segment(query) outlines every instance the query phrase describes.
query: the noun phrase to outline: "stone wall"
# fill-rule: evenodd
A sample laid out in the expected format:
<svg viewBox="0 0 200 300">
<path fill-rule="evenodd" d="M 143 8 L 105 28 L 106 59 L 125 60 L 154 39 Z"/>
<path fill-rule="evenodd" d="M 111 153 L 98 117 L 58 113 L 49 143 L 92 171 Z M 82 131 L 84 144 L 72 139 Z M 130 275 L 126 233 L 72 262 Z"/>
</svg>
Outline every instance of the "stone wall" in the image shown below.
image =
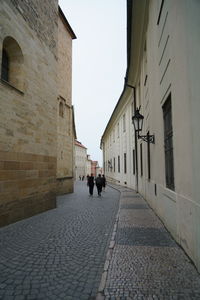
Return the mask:
<svg viewBox="0 0 200 300">
<path fill-rule="evenodd" d="M 58 132 L 57 141 L 57 194 L 62 194 L 74 191 L 73 190 L 73 160 L 74 138 L 72 126 L 72 70 L 72 37 L 68 29 L 68 25 L 63 18 L 61 14 L 59 14 L 58 25 L 58 90 L 57 117 L 57 134 Z M 62 105 L 62 115 L 60 112 L 59 106 Z"/>
<path fill-rule="evenodd" d="M 55 181 L 56 161 L 55 157 L 40 155 L 25 153 L 0 151 L 0 226 L 5 225 L 41 212 L 55 207 Z"/>
<path fill-rule="evenodd" d="M 40 41 L 44 42 L 55 55 L 57 55 L 57 37 L 58 15 L 58 0 L 30 0 L 32 1 L 26 0 L 7 0 L 6 2 L 11 4 L 14 6 L 24 19 L 25 21 L 36 34 Z"/>
<path fill-rule="evenodd" d="M 57 90 L 57 61 L 55 57 L 57 54 L 57 30 L 56 19 L 57 1 L 33 1 L 2 0 L 0 4 L 0 59 L 2 56 L 2 47 L 4 42 L 7 37 L 11 37 L 19 46 L 23 56 L 22 63 L 23 71 L 20 76 L 23 83 L 19 89 L 8 82 L 0 79 L 0 97 L 1 101 L 0 112 L 0 213 L 1 226 L 45 210 L 55 206 L 56 165 L 57 155 L 57 125 L 56 121 L 58 88 Z"/>
</svg>

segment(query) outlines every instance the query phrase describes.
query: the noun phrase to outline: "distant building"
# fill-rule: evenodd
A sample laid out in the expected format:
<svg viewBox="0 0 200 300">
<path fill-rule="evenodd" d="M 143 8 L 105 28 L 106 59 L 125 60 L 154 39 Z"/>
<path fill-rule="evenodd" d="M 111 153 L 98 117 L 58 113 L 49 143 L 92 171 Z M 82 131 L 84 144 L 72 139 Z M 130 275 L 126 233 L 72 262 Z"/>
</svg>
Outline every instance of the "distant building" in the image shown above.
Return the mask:
<svg viewBox="0 0 200 300">
<path fill-rule="evenodd" d="M 87 176 L 86 164 L 87 160 L 87 148 L 80 142 L 76 140 L 75 143 L 75 168 L 76 180 L 78 180 L 80 176 L 81 178 Z"/>
<path fill-rule="evenodd" d="M 200 128 L 199 116 L 200 112 L 200 103 L 199 99 L 200 91 L 199 77 L 200 69 L 200 36 L 199 32 L 200 24 L 200 1 L 188 0 L 175 1 L 170 0 L 160 1 L 127 0 L 127 69 L 124 88 L 103 134 L 101 141 L 101 147 L 103 151 L 103 160 L 104 171 L 107 179 L 123 186 L 127 186 L 136 190 L 144 197 L 162 220 L 175 239 L 184 249 L 200 271 L 200 199 L 199 194 L 200 172 L 200 140 L 199 136 Z M 143 138 L 138 138 L 132 123 L 132 117 L 136 112 L 136 108 L 140 108 L 140 112 L 144 117 L 144 125 L 140 134 Z M 155 136 L 155 143 L 148 143 L 144 141 L 147 137 L 148 133 Z"/>
<path fill-rule="evenodd" d="M 87 154 L 86 165 L 86 174 L 89 175 L 91 174 L 92 168 L 92 161 L 89 154 L 88 156 Z"/>
<path fill-rule="evenodd" d="M 102 169 L 99 166 L 98 161 L 95 161 L 91 160 L 90 155 L 87 154 L 87 148 L 80 142 L 76 140 L 75 143 L 75 171 L 76 177 L 75 175 L 76 180 L 78 180 L 84 176 L 86 179 L 86 176 L 91 174 L 92 172 L 94 176 L 96 176 L 100 173 L 102 173 Z"/>
<path fill-rule="evenodd" d="M 92 172 L 95 177 L 98 175 L 99 164 L 98 166 L 98 161 L 92 161 L 92 169 L 91 174 Z"/>
<path fill-rule="evenodd" d="M 99 174 L 103 174 L 103 170 L 101 166 L 100 168 L 99 164 L 96 168 L 96 170 L 97 176 Z"/>
</svg>

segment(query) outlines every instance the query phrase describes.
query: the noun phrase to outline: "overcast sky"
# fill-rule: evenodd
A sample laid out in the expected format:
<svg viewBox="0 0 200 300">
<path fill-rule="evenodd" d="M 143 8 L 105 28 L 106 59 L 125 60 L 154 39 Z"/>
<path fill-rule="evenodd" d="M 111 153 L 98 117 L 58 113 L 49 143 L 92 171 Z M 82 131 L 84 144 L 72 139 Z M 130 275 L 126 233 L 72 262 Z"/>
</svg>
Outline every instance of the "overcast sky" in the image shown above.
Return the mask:
<svg viewBox="0 0 200 300">
<path fill-rule="evenodd" d="M 75 121 L 76 125 L 77 139 L 88 148 L 87 153 L 91 155 L 91 160 L 98 160 L 102 167 L 102 152 L 100 149 L 100 143 L 101 137 L 109 120 L 115 106 L 121 94 L 123 88 L 126 69 L 126 0 L 59 0 L 59 4 L 73 30 L 77 37 L 73 42 L 72 100 L 75 110 Z"/>
</svg>

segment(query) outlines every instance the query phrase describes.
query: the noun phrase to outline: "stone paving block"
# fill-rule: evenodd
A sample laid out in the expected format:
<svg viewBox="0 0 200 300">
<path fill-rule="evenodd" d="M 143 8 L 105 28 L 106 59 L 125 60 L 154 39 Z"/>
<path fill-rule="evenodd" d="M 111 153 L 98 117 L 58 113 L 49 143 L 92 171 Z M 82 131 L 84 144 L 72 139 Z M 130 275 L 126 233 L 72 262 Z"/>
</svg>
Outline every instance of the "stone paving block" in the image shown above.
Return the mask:
<svg viewBox="0 0 200 300">
<path fill-rule="evenodd" d="M 146 246 L 157 247 L 177 247 L 177 245 L 174 240 L 170 237 L 168 233 L 164 230 L 156 228 L 135 227 L 129 228 L 131 227 L 125 227 L 123 228 L 119 228 L 116 237 L 116 243 L 122 245 Z"/>
<path fill-rule="evenodd" d="M 120 223 L 119 225 L 121 228 L 126 227 L 144 227 L 159 228 L 163 228 L 163 225 L 159 219 L 153 213 L 151 209 L 147 210 L 137 210 L 130 209 L 126 210 L 121 210 L 120 217 Z"/>
<path fill-rule="evenodd" d="M 122 204 L 120 207 L 120 209 L 149 209 L 148 205 L 146 204 L 136 204 L 132 203 L 134 204 Z"/>
</svg>

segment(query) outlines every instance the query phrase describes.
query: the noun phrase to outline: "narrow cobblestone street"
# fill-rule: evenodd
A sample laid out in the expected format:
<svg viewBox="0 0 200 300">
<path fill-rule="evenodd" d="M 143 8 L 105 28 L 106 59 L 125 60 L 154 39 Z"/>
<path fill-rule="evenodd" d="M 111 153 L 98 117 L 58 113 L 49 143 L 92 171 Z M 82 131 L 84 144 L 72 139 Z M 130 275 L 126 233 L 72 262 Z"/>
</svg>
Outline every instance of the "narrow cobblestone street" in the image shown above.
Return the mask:
<svg viewBox="0 0 200 300">
<path fill-rule="evenodd" d="M 147 299 L 168 300 L 195 300 L 200 299 L 200 276 L 193 264 L 181 248 L 176 243 L 144 199 L 133 191 L 127 188 L 111 185 L 107 187 L 101 198 L 97 196 L 96 188 L 93 197 L 88 196 L 88 189 L 85 182 L 80 181 L 75 184 L 75 193 L 59 197 L 57 208 L 0 229 L 0 300 L 35 300 L 62 299 L 69 300 L 94 299 L 117 300 L 130 299 L 143 300 Z"/>
<path fill-rule="evenodd" d="M 42 300 L 59 299 L 94 299 L 99 285 L 106 254 L 118 209 L 119 201 L 119 192 L 113 189 L 108 188 L 101 198 L 97 196 L 96 188 L 93 197 L 88 197 L 88 189 L 85 182 L 77 182 L 75 186 L 75 193 L 69 195 L 65 195 L 58 198 L 58 207 L 55 209 L 7 226 L 0 229 L 0 299 L 5 300 L 33 300 L 44 299 Z"/>
</svg>

